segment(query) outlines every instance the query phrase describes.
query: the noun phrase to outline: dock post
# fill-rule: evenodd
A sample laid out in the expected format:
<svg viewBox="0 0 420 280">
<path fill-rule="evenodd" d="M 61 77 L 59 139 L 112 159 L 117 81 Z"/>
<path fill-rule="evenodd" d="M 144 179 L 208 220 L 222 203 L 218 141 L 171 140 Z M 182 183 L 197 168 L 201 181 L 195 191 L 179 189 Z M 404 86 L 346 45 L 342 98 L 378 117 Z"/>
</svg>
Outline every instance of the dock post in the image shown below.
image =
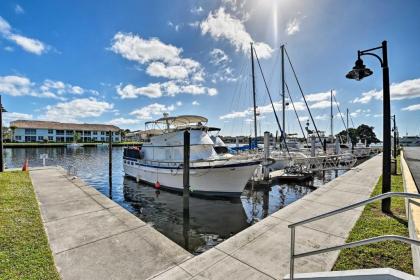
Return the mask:
<svg viewBox="0 0 420 280">
<path fill-rule="evenodd" d="M 189 216 L 189 206 L 190 186 L 190 181 L 189 183 L 190 176 L 189 171 L 190 165 L 189 167 L 190 157 L 190 133 L 188 130 L 184 131 L 184 146 L 183 167 L 183 206 L 184 216 L 187 211 Z"/>
<path fill-rule="evenodd" d="M 269 149 L 269 143 L 270 133 L 267 131 L 265 131 L 264 134 L 264 163 L 263 168 L 264 180 L 269 180 L 269 179 L 268 160 L 270 152 Z"/>
<path fill-rule="evenodd" d="M 109 143 L 109 162 L 109 198 L 112 199 L 112 131 L 109 131 L 108 143 Z"/>
<path fill-rule="evenodd" d="M 339 138 L 337 136 L 335 144 L 335 154 L 337 155 L 341 153 L 340 144 Z"/>
</svg>

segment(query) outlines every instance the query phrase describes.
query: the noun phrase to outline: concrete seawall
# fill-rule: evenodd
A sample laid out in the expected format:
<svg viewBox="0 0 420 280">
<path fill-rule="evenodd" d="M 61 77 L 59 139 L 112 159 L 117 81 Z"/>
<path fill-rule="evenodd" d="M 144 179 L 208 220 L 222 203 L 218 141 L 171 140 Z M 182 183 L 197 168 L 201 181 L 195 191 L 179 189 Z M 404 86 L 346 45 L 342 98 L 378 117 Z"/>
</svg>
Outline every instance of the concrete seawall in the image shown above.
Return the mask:
<svg viewBox="0 0 420 280">
<path fill-rule="evenodd" d="M 290 231 L 287 226 L 291 223 L 351 204 L 369 197 L 381 173 L 381 156 L 376 156 L 297 201 L 291 204 L 202 254 L 194 257 L 176 244 L 93 188 L 88 186 L 78 179 L 68 178 L 61 168 L 43 168 L 31 171 L 30 173 L 40 206 L 42 216 L 56 264 L 63 279 L 248 279 L 281 279 L 288 273 L 289 265 Z M 296 234 L 296 253 L 344 243 L 348 235 L 364 208 L 359 208 L 297 228 Z M 296 263 L 296 272 L 328 271 L 332 268 L 339 252 L 325 254 L 299 259 Z"/>
</svg>

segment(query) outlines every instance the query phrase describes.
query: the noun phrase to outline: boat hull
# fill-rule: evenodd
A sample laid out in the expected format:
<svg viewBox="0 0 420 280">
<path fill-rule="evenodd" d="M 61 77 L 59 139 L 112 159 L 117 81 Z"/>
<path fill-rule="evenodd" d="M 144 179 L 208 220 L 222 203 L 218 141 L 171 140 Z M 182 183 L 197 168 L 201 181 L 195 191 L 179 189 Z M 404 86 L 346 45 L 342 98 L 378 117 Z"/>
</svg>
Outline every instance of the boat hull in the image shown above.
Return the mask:
<svg viewBox="0 0 420 280">
<path fill-rule="evenodd" d="M 209 167 L 190 167 L 190 189 L 193 194 L 209 196 L 234 197 L 240 196 L 248 181 L 251 177 L 260 162 L 247 162 L 243 163 L 216 165 Z M 125 174 L 134 178 L 139 181 L 154 185 L 159 181 L 160 188 L 169 190 L 183 192 L 183 168 L 162 167 L 143 165 L 137 161 L 133 162 L 125 159 L 124 166 L 124 170 Z"/>
</svg>

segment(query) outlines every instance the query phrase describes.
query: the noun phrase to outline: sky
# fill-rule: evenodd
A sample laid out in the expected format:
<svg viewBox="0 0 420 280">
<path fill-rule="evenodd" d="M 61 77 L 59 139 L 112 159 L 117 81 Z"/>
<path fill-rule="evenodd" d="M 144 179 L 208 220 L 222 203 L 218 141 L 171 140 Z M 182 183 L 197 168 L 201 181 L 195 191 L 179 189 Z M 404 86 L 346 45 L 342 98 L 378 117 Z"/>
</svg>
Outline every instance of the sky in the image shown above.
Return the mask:
<svg viewBox="0 0 420 280">
<path fill-rule="evenodd" d="M 106 123 L 133 130 L 145 128 L 145 122 L 159 118 L 166 112 L 171 115 L 192 114 L 208 117 L 208 125 L 222 127 L 221 135 L 250 135 L 252 131 L 252 91 L 250 43 L 254 44 L 257 55 L 277 112 L 281 117 L 281 63 L 280 46 L 284 44 L 292 62 L 318 128 L 330 132 L 330 90 L 334 95 L 343 114 L 348 107 L 351 117 L 350 126 L 364 123 L 374 127 L 378 137 L 382 138 L 382 73 L 378 60 L 373 57 L 363 57 L 365 65 L 374 71 L 373 75 L 360 81 L 346 79 L 345 75 L 354 65 L 358 51 L 379 46 L 387 39 L 391 86 L 391 110 L 397 117 L 397 124 L 401 135 L 419 135 L 420 129 L 420 85 L 420 17 L 420 2 L 391 0 L 349 1 L 319 0 L 273 0 L 245 1 L 231 0 L 209 1 L 200 0 L 144 1 L 0 1 L 0 92 L 3 104 L 8 112 L 4 114 L 5 126 L 15 119 L 25 119 L 88 123 Z M 285 65 L 285 77 L 299 120 L 289 104 L 286 111 L 286 132 L 300 134 L 299 121 L 304 125 L 308 119 L 308 113 L 287 59 Z M 256 97 L 259 114 L 258 133 L 278 130 L 261 73 L 255 60 Z M 334 103 L 334 134 L 345 127 Z"/>
</svg>

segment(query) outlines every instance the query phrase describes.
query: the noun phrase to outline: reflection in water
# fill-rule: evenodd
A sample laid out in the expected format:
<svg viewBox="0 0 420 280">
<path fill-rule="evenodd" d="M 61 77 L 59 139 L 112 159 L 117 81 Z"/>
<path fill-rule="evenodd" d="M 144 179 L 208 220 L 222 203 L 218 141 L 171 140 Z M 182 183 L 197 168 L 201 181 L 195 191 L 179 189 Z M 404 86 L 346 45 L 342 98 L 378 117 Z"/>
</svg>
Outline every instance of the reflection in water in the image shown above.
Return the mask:
<svg viewBox="0 0 420 280">
<path fill-rule="evenodd" d="M 64 167 L 75 166 L 78 176 L 144 221 L 148 223 L 172 240 L 193 253 L 198 254 L 214 246 L 252 224 L 262 219 L 309 193 L 315 188 L 310 186 L 320 186 L 344 172 L 326 172 L 324 177 L 320 172 L 311 183 L 283 183 L 276 181 L 266 186 L 247 186 L 240 198 L 227 200 L 190 197 L 190 212 L 184 214 L 182 205 L 183 201 L 182 194 L 160 191 L 150 186 L 139 183 L 132 179 L 124 176 L 122 161 L 122 147 L 113 147 L 112 158 L 113 171 L 112 176 L 112 188 L 109 188 L 108 175 L 108 147 L 86 147 L 75 149 L 70 149 L 63 147 L 55 148 L 27 148 L 5 149 L 6 167 L 21 167 L 25 159 L 29 159 L 30 166 L 42 166 L 42 161 L 38 156 L 43 153 L 48 153 L 47 165 L 59 165 Z"/>
</svg>

